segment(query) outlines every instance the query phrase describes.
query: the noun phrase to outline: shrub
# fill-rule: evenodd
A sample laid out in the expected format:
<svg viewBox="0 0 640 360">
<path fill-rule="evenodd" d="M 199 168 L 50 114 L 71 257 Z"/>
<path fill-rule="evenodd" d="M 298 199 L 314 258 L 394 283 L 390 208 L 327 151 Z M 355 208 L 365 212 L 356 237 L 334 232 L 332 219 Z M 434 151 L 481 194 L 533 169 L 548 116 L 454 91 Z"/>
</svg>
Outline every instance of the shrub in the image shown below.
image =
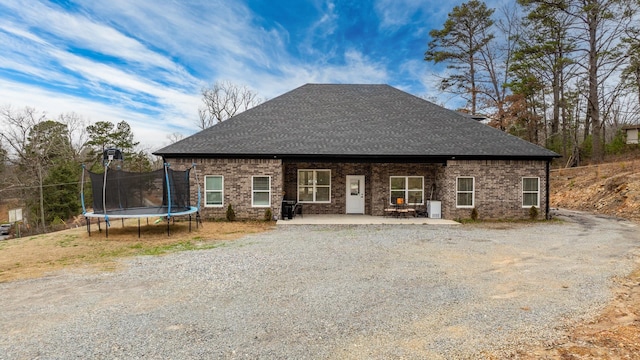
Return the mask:
<svg viewBox="0 0 640 360">
<path fill-rule="evenodd" d="M 471 211 L 470 216 L 471 220 L 476 221 L 478 220 L 479 216 L 479 214 L 477 208 L 474 207 Z"/>
<path fill-rule="evenodd" d="M 621 154 L 625 151 L 626 147 L 625 135 L 622 130 L 618 130 L 615 136 L 610 143 L 605 145 L 605 152 L 608 154 Z"/>
<path fill-rule="evenodd" d="M 236 216 L 231 204 L 229 204 L 226 211 L 226 217 L 227 221 L 235 221 Z"/>
<path fill-rule="evenodd" d="M 265 221 L 272 221 L 273 219 L 273 217 L 272 212 L 270 208 L 266 208 L 268 209 L 265 209 L 264 218 Z"/>
<path fill-rule="evenodd" d="M 536 206 L 531 206 L 531 208 L 529 210 L 529 217 L 531 220 L 535 220 L 538 218 L 539 212 Z"/>
</svg>

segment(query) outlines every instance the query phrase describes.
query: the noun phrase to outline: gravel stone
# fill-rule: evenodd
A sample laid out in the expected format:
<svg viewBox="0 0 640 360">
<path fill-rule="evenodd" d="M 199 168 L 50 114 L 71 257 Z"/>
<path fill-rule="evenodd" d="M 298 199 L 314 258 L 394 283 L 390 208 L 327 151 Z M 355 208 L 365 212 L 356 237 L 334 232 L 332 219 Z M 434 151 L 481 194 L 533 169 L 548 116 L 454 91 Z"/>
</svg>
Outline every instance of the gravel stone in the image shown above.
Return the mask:
<svg viewBox="0 0 640 360">
<path fill-rule="evenodd" d="M 184 252 L 156 257 L 137 257 L 124 260 L 124 271 L 96 273 L 75 270 L 63 271 L 44 278 L 0 284 L 0 359 L 200 359 L 207 358 L 230 359 L 425 359 L 510 358 L 530 346 L 553 344 L 563 340 L 570 325 L 594 318 L 612 298 L 613 278 L 628 275 L 639 262 L 637 225 L 613 218 L 561 211 L 562 222 L 489 226 L 369 225 L 312 225 L 289 226 L 227 242 L 214 249 Z"/>
</svg>

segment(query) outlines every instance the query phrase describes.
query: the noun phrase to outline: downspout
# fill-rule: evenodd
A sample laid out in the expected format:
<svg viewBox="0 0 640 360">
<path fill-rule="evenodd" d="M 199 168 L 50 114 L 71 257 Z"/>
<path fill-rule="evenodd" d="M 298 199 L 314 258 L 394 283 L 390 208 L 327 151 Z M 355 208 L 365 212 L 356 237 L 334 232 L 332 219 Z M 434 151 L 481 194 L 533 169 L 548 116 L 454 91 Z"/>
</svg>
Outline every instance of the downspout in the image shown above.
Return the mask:
<svg viewBox="0 0 640 360">
<path fill-rule="evenodd" d="M 546 165 L 546 193 L 545 218 L 546 220 L 550 220 L 550 166 L 551 160 L 547 160 Z"/>
</svg>

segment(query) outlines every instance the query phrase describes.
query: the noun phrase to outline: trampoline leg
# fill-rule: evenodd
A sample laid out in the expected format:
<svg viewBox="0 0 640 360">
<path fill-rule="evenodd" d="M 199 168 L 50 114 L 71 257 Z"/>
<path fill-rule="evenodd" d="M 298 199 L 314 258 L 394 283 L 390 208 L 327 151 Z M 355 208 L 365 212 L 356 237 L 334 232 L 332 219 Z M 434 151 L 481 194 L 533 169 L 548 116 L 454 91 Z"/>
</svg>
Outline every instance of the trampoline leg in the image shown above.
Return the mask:
<svg viewBox="0 0 640 360">
<path fill-rule="evenodd" d="M 168 217 L 167 222 L 167 235 L 170 236 L 170 220 Z"/>
<path fill-rule="evenodd" d="M 191 232 L 191 222 L 192 218 L 191 214 L 189 214 L 189 232 Z"/>
<path fill-rule="evenodd" d="M 101 226 L 101 222 L 99 217 L 97 222 L 99 231 L 100 232 L 102 232 Z"/>
<path fill-rule="evenodd" d="M 124 229 L 124 218 L 120 219 L 122 220 L 122 226 Z"/>
<path fill-rule="evenodd" d="M 85 217 L 85 219 L 87 226 L 88 235 L 90 238 L 91 234 L 90 223 L 90 219 L 87 217 Z"/>
<path fill-rule="evenodd" d="M 138 217 L 138 236 L 140 239 L 141 235 L 140 224 L 140 220 Z"/>
</svg>

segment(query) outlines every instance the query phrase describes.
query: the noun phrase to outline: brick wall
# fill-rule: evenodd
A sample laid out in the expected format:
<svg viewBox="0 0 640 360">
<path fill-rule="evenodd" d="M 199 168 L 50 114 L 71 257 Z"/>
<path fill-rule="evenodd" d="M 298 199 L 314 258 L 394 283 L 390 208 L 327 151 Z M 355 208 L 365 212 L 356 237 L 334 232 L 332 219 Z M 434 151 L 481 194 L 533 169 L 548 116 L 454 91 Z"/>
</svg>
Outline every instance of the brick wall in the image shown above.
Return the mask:
<svg viewBox="0 0 640 360">
<path fill-rule="evenodd" d="M 374 210 L 371 215 L 382 216 L 385 208 L 390 202 L 390 176 L 424 176 L 424 193 L 423 197 L 425 201 L 428 200 L 431 194 L 431 189 L 436 180 L 437 169 L 443 166 L 439 164 L 415 163 L 400 164 L 390 163 L 383 163 L 379 164 L 375 164 L 373 170 L 373 179 L 372 179 L 374 190 L 373 206 Z M 433 199 L 436 199 L 436 195 L 434 192 Z"/>
<path fill-rule="evenodd" d="M 439 186 L 438 196 L 442 201 L 442 214 L 444 218 L 453 219 L 464 219 L 470 217 L 471 208 L 456 208 L 456 177 L 475 177 L 475 195 L 474 204 L 481 219 L 525 219 L 529 217 L 529 208 L 522 208 L 522 177 L 538 177 L 540 194 L 539 218 L 543 218 L 546 205 L 546 161 L 512 160 L 486 160 L 482 161 L 464 160 L 449 160 L 446 165 L 438 175 L 437 179 Z"/>
<path fill-rule="evenodd" d="M 285 190 L 287 199 L 297 200 L 297 173 L 299 169 L 316 170 L 326 169 L 331 170 L 331 203 L 327 204 L 323 203 L 316 204 L 304 203 L 304 214 L 346 214 L 346 175 L 365 175 L 365 214 L 380 216 L 383 215 L 383 208 L 389 200 L 390 194 L 390 176 L 423 176 L 425 184 L 425 199 L 428 199 L 431 184 L 435 181 L 436 169 L 443 166 L 436 164 L 429 164 L 417 163 L 405 164 L 383 163 L 378 164 L 366 163 L 325 163 L 321 162 L 315 163 L 298 163 L 286 162 L 285 166 Z"/>
<path fill-rule="evenodd" d="M 324 162 L 311 163 L 307 162 L 299 163 L 286 162 L 284 166 L 285 170 L 285 197 L 290 200 L 297 200 L 297 173 L 299 169 L 314 170 L 331 170 L 331 203 L 305 203 L 303 209 L 305 214 L 346 214 L 346 175 L 365 175 L 365 214 L 370 214 L 371 210 L 371 205 L 368 199 L 371 193 L 371 185 L 369 180 L 371 177 L 371 164 L 363 163 L 322 163 Z"/>
<path fill-rule="evenodd" d="M 203 193 L 201 214 L 206 218 L 225 218 L 227 204 L 232 204 L 238 218 L 251 219 L 263 219 L 265 208 L 251 207 L 251 177 L 257 175 L 271 176 L 271 209 L 274 215 L 280 216 L 282 195 L 291 200 L 297 200 L 297 169 L 319 170 L 324 169 L 331 170 L 331 202 L 326 204 L 304 203 L 304 214 L 344 214 L 346 210 L 346 175 L 365 175 L 365 214 L 381 216 L 390 196 L 390 176 L 424 176 L 424 199 L 442 200 L 442 217 L 449 219 L 459 219 L 470 218 L 471 208 L 456 208 L 456 180 L 458 176 L 475 177 L 475 205 L 482 219 L 514 219 L 529 218 L 529 208 L 522 208 L 522 177 L 539 177 L 540 199 L 539 218 L 544 217 L 546 184 L 545 161 L 488 160 L 484 161 L 466 160 L 449 160 L 446 165 L 423 163 L 381 163 L 283 162 L 279 159 L 167 159 L 174 169 L 181 170 L 195 163 Z M 224 205 L 220 207 L 204 207 L 204 179 L 205 175 L 224 175 Z M 195 174 L 192 178 L 192 205 L 197 204 Z"/>
<path fill-rule="evenodd" d="M 202 193 L 201 208 L 201 215 L 206 219 L 218 219 L 225 218 L 228 204 L 231 204 L 238 219 L 264 219 L 265 207 L 252 207 L 252 176 L 271 176 L 271 210 L 274 215 L 279 215 L 281 210 L 283 165 L 281 159 L 223 159 L 189 158 L 187 159 L 167 159 L 173 169 L 184 169 L 195 163 Z M 223 207 L 213 207 L 205 206 L 204 179 L 208 175 L 220 175 L 224 177 L 224 186 Z M 197 204 L 197 186 L 195 182 L 195 174 L 191 175 L 192 205 Z"/>
</svg>

